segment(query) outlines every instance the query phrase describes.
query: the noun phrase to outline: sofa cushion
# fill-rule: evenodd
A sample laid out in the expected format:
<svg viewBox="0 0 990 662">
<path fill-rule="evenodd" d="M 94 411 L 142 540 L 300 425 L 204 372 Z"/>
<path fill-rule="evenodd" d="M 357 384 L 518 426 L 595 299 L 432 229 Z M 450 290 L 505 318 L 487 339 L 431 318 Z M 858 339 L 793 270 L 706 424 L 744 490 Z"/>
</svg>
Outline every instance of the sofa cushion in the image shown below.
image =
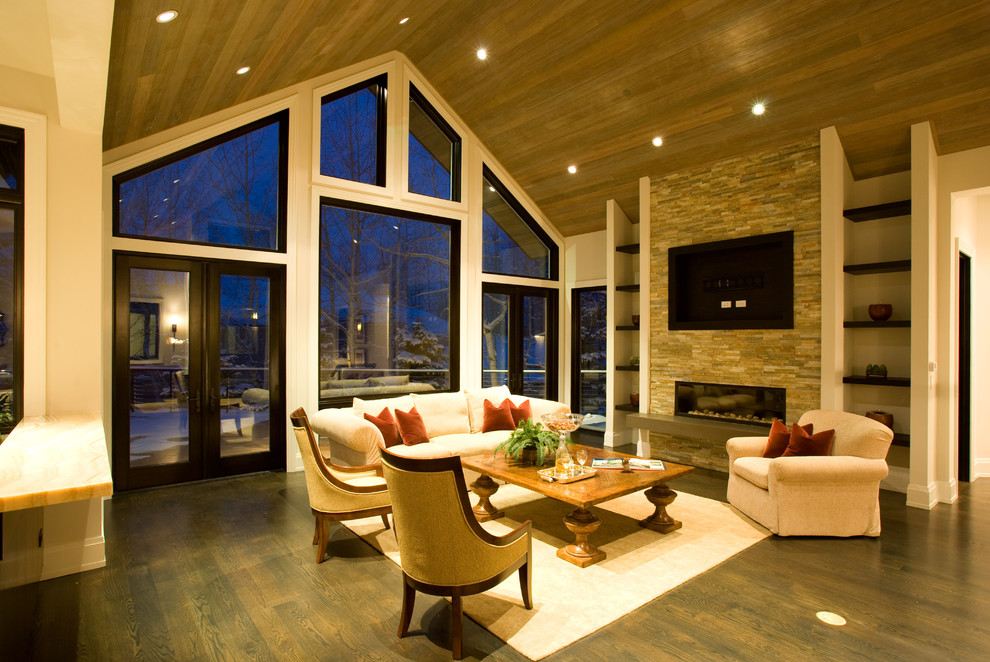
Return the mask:
<svg viewBox="0 0 990 662">
<path fill-rule="evenodd" d="M 499 403 L 510 396 L 510 392 L 507 386 L 501 384 L 501 386 L 473 389 L 468 389 L 464 391 L 469 414 L 470 432 L 475 433 L 480 433 L 483 427 L 484 413 L 484 404 L 485 400 L 489 400 L 494 403 Z"/>
<path fill-rule="evenodd" d="M 398 427 L 396 422 L 389 409 L 385 407 L 378 416 L 374 416 L 368 413 L 363 414 L 364 418 L 375 425 L 383 435 L 384 445 L 387 448 L 401 443 Z"/>
<path fill-rule="evenodd" d="M 733 470 L 736 475 L 746 480 L 756 486 L 764 490 L 768 489 L 768 476 L 770 464 L 773 458 L 757 457 L 738 457 L 733 464 Z"/>
<path fill-rule="evenodd" d="M 412 394 L 413 403 L 423 419 L 429 437 L 458 433 L 470 431 L 466 397 L 462 392 L 453 393 Z"/>
<path fill-rule="evenodd" d="M 425 459 L 447 457 L 453 455 L 449 449 L 439 444 L 433 443 L 421 443 L 410 446 L 400 445 L 390 448 L 389 452 L 402 457 Z"/>
<path fill-rule="evenodd" d="M 793 425 L 791 431 L 790 440 L 782 457 L 799 456 L 829 456 L 835 435 L 835 430 L 827 430 L 811 435 L 801 425 Z"/>
<path fill-rule="evenodd" d="M 353 400 L 353 410 L 356 415 L 361 418 L 364 413 L 370 413 L 375 416 L 380 411 L 382 407 L 387 407 L 394 413 L 398 409 L 409 412 L 415 404 L 410 395 L 398 396 L 400 397 L 371 400 L 366 400 L 356 397 Z"/>
<path fill-rule="evenodd" d="M 486 399 L 484 403 L 484 417 L 482 431 L 485 432 L 496 430 L 512 430 L 516 427 L 512 411 L 512 403 L 507 397 L 498 407 Z"/>
<path fill-rule="evenodd" d="M 423 420 L 415 405 L 408 413 L 396 408 L 395 413 L 396 421 L 401 438 L 404 445 L 414 445 L 424 443 L 428 443 L 430 439 Z"/>
<path fill-rule="evenodd" d="M 489 432 L 475 433 L 464 433 L 440 436 L 431 439 L 431 443 L 441 445 L 449 449 L 452 454 L 464 456 L 487 454 L 492 454 L 496 446 L 509 437 L 511 430 L 498 430 Z"/>
<path fill-rule="evenodd" d="M 774 419 L 762 457 L 769 458 L 774 458 L 782 456 L 787 448 L 790 438 L 791 433 L 787 426 L 779 419 Z M 809 424 L 803 427 L 809 434 L 813 434 L 813 424 Z"/>
</svg>

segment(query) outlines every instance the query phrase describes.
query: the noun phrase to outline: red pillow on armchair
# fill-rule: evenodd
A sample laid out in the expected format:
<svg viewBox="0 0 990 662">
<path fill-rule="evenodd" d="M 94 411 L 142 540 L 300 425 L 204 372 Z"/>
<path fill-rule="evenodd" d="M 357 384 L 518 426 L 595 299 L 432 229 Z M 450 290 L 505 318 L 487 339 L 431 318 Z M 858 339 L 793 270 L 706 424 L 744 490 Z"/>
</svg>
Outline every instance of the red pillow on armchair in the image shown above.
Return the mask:
<svg viewBox="0 0 990 662">
<path fill-rule="evenodd" d="M 796 425 L 792 429 L 787 449 L 783 452 L 783 457 L 796 456 L 829 456 L 834 438 L 835 430 L 828 430 L 812 435 L 800 426 Z"/>
<path fill-rule="evenodd" d="M 767 458 L 774 458 L 782 456 L 787 448 L 791 437 L 791 431 L 780 419 L 774 419 L 768 437 L 768 441 L 764 451 L 762 457 Z M 807 424 L 804 428 L 809 435 L 813 433 L 813 424 Z"/>
</svg>

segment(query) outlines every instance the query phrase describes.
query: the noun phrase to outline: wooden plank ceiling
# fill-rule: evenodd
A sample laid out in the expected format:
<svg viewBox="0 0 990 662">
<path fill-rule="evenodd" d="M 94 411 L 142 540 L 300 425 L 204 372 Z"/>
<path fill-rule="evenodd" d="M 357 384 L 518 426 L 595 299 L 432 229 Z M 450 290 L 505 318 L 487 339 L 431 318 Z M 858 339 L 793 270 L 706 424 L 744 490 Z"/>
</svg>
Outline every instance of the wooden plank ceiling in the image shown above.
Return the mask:
<svg viewBox="0 0 990 662">
<path fill-rule="evenodd" d="M 814 136 L 823 127 L 836 125 L 857 179 L 908 169 L 910 125 L 930 119 L 942 154 L 990 144 L 990 2 L 983 0 L 504 0 L 489 2 L 458 0 L 168 0 L 117 0 L 115 4 L 103 146 L 108 149 L 392 50 L 405 54 L 566 236 L 604 228 L 605 200 L 614 197 L 631 216 L 637 215 L 636 182 L 640 176 L 656 176 Z M 166 6 L 180 11 L 177 21 L 160 26 L 153 17 Z M 757 99 L 766 102 L 767 114 L 756 118 L 749 109 Z M 244 63 L 253 68 L 245 77 L 232 75 Z M 482 45 L 490 52 L 486 62 L 475 57 Z M 650 145 L 655 134 L 664 137 L 662 148 Z M 569 164 L 578 165 L 577 175 L 565 172 Z"/>
</svg>

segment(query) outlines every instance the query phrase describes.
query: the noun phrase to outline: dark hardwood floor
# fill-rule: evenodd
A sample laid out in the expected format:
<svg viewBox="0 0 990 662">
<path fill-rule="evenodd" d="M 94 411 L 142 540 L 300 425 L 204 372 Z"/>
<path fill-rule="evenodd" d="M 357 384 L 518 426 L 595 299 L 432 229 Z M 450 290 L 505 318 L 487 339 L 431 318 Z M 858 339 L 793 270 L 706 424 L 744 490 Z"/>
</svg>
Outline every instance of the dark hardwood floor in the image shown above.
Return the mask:
<svg viewBox="0 0 990 662">
<path fill-rule="evenodd" d="M 341 526 L 333 524 L 329 558 L 321 565 L 313 563 L 312 526 L 303 473 L 265 473 L 123 494 L 106 502 L 107 568 L 0 592 L 0 660 L 449 660 L 449 605 L 441 598 L 419 595 L 409 638 L 397 639 L 401 581 L 398 568 Z M 960 502 L 927 512 L 905 507 L 902 494 L 882 492 L 883 535 L 878 539 L 769 538 L 547 659 L 552 660 L 982 660 L 990 656 L 990 566 L 990 481 L 962 485 Z M 465 659 L 522 660 L 526 658 L 465 617 Z M 678 490 L 724 500 L 725 475 L 700 469 L 673 485 Z M 814 617 L 818 610 L 834 611 L 849 620 L 843 628 L 826 625 Z M 594 608 L 592 599 L 574 609 Z"/>
</svg>

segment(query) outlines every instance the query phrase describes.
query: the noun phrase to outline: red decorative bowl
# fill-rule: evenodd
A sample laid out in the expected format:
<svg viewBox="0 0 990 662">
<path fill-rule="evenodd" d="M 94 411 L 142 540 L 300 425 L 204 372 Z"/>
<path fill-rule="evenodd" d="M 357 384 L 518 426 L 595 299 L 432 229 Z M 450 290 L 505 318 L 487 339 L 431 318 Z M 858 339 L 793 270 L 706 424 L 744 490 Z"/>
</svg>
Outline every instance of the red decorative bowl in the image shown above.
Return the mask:
<svg viewBox="0 0 990 662">
<path fill-rule="evenodd" d="M 870 304 L 868 307 L 868 313 L 874 321 L 885 321 L 892 315 L 892 304 L 880 304 Z"/>
</svg>

